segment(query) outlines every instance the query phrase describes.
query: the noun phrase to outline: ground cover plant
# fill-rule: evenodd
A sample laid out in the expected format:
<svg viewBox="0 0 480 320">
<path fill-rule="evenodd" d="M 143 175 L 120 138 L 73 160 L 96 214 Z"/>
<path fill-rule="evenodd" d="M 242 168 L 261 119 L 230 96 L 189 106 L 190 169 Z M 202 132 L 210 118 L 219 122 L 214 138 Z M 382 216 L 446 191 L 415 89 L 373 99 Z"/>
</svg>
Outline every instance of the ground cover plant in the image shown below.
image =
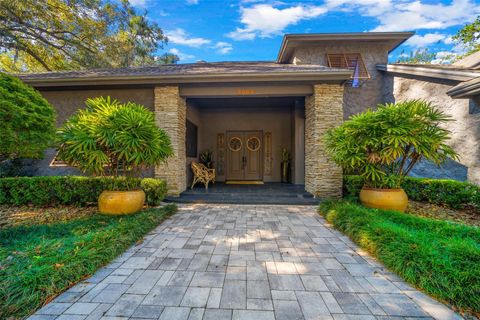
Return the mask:
<svg viewBox="0 0 480 320">
<path fill-rule="evenodd" d="M 347 235 L 361 247 L 377 258 L 388 268 L 399 275 L 409 283 L 438 299 L 444 301 L 461 310 L 480 315 L 480 229 L 472 226 L 420 217 L 395 211 L 388 211 L 365 208 L 354 200 L 324 201 L 320 206 L 320 212 L 333 226 Z"/>
<path fill-rule="evenodd" d="M 106 216 L 97 214 L 70 220 L 41 225 L 25 225 L 8 227 L 0 230 L 0 319 L 15 318 L 22 318 L 30 314 L 52 298 L 82 279 L 92 274 L 100 267 L 106 264 L 123 252 L 130 246 L 142 239 L 143 236 L 176 211 L 176 206 L 171 205 L 161 208 L 153 208 L 142 211 L 132 216 Z"/>
</svg>

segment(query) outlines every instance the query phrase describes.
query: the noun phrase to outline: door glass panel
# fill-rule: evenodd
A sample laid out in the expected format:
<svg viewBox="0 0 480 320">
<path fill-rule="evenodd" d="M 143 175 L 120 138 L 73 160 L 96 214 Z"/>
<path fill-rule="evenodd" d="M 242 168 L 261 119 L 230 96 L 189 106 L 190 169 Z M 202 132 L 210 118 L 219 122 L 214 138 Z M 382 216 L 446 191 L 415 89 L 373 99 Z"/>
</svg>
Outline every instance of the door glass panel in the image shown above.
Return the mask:
<svg viewBox="0 0 480 320">
<path fill-rule="evenodd" d="M 229 149 L 232 151 L 236 152 L 241 150 L 242 146 L 242 140 L 238 137 L 232 137 L 229 142 Z"/>
</svg>

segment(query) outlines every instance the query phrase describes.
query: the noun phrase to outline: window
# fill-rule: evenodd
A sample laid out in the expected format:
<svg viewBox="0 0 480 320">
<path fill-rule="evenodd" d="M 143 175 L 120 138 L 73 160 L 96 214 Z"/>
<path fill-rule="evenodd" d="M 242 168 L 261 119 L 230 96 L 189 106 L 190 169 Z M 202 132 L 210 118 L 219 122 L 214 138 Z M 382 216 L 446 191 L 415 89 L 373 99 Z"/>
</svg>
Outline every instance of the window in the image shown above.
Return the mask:
<svg viewBox="0 0 480 320">
<path fill-rule="evenodd" d="M 49 167 L 65 167 L 69 166 L 63 161 L 58 159 L 58 150 L 56 154 L 55 155 L 55 156 L 50 163 Z"/>
<path fill-rule="evenodd" d="M 197 149 L 198 132 L 198 128 L 195 124 L 188 120 L 186 122 L 186 156 L 189 157 L 197 157 L 198 150 Z"/>
<path fill-rule="evenodd" d="M 358 53 L 342 53 L 338 54 L 327 54 L 328 66 L 334 68 L 345 68 L 353 70 L 353 74 L 349 83 L 352 87 L 358 87 L 361 85 L 361 81 L 370 78 L 370 76 L 367 70 L 364 62 L 362 56 Z"/>
</svg>

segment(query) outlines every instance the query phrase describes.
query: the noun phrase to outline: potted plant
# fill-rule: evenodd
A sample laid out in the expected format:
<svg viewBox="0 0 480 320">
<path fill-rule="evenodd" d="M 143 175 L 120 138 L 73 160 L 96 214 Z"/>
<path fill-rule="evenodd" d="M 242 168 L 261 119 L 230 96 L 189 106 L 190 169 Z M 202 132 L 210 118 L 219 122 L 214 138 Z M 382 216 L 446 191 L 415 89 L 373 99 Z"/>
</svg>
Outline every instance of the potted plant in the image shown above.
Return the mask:
<svg viewBox="0 0 480 320">
<path fill-rule="evenodd" d="M 281 182 L 283 183 L 287 183 L 289 182 L 290 164 L 290 155 L 289 151 L 285 148 L 282 149 L 281 166 Z"/>
<path fill-rule="evenodd" d="M 209 150 L 206 150 L 201 153 L 199 157 L 200 158 L 200 162 L 206 166 L 207 168 L 212 169 L 213 167 L 213 152 Z"/>
<path fill-rule="evenodd" d="M 145 192 L 139 188 L 138 181 L 135 177 L 139 177 L 145 168 L 159 164 L 173 153 L 169 137 L 163 130 L 158 128 L 155 124 L 154 114 L 143 106 L 130 102 L 123 104 L 108 97 L 99 97 L 86 100 L 86 109 L 80 111 L 68 119 L 58 133 L 59 141 L 59 150 L 58 157 L 70 165 L 78 168 L 85 173 L 97 176 L 109 176 L 113 177 L 111 187 L 101 193 L 98 203 L 100 212 L 107 214 L 124 214 L 133 213 L 142 209 L 145 199 Z M 120 185 L 120 179 L 124 180 Z"/>
<path fill-rule="evenodd" d="M 343 167 L 346 173 L 362 175 L 365 184 L 360 193 L 360 200 L 367 207 L 387 209 L 405 210 L 408 203 L 407 195 L 401 187 L 403 178 L 408 175 L 416 164 L 423 159 L 428 160 L 439 166 L 448 158 L 457 159 L 458 155 L 446 142 L 449 137 L 449 131 L 440 126 L 452 119 L 430 103 L 422 100 L 411 100 L 393 104 L 379 105 L 376 111 L 370 110 L 353 116 L 341 125 L 328 131 L 325 138 L 327 152 L 336 163 Z"/>
</svg>

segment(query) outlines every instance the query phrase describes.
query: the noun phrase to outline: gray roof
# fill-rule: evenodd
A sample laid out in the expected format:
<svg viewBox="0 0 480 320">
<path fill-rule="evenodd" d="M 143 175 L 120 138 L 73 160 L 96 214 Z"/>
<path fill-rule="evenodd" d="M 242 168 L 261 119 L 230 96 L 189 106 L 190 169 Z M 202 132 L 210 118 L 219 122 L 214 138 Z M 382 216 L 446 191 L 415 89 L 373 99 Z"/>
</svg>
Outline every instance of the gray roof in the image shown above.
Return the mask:
<svg viewBox="0 0 480 320">
<path fill-rule="evenodd" d="M 278 64 L 274 62 L 256 62 L 203 62 L 184 64 L 173 64 L 153 66 L 122 68 L 98 69 L 75 71 L 69 71 L 51 72 L 20 74 L 16 75 L 25 81 L 39 79 L 91 78 L 126 77 L 167 76 L 173 76 L 177 75 L 182 76 L 194 75 L 239 74 L 291 73 L 302 72 L 302 73 L 337 72 L 352 72 L 345 69 L 331 68 L 320 65 L 306 65 Z"/>
<path fill-rule="evenodd" d="M 467 81 L 473 78 L 480 76 L 480 70 L 463 68 L 457 66 L 451 65 L 429 64 L 390 64 L 386 65 L 376 65 L 377 70 L 383 71 L 383 72 L 400 74 L 411 75 L 430 78 L 435 78 L 457 82 Z"/>
</svg>

